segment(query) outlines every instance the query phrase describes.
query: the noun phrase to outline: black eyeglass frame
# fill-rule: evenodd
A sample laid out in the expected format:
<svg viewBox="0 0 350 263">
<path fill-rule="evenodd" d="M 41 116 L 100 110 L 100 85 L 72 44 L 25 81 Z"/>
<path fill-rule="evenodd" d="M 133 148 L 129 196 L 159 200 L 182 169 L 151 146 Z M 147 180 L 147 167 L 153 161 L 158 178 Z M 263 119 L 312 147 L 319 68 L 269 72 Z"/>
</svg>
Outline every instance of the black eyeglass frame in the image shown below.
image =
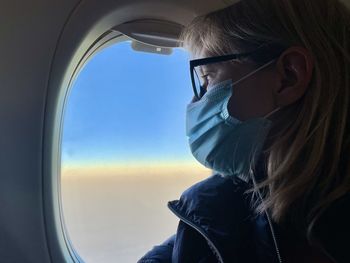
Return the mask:
<svg viewBox="0 0 350 263">
<path fill-rule="evenodd" d="M 195 97 L 195 98 L 199 100 L 203 95 L 205 92 L 205 90 L 201 84 L 200 88 L 200 94 L 197 93 L 196 86 L 194 76 L 195 67 L 211 64 L 216 63 L 223 62 L 231 60 L 238 59 L 250 56 L 256 53 L 262 49 L 262 47 L 265 47 L 270 45 L 268 44 L 264 44 L 253 51 L 239 54 L 232 54 L 217 56 L 210 57 L 192 60 L 190 60 L 190 70 L 192 86 Z M 275 53 L 274 56 L 270 56 L 271 60 L 272 59 L 280 55 L 286 48 L 285 46 L 278 45 L 273 53 Z"/>
</svg>

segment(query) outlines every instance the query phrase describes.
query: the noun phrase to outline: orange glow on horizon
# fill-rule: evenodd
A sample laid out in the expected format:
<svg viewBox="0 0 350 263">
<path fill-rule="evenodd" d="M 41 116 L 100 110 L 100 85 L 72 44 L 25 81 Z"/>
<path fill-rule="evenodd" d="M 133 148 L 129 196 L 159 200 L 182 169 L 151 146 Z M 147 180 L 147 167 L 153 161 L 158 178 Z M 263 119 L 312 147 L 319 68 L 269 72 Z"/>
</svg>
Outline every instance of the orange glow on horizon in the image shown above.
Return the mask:
<svg viewBox="0 0 350 263">
<path fill-rule="evenodd" d="M 160 175 L 164 176 L 171 175 L 186 175 L 190 174 L 197 175 L 210 175 L 212 171 L 208 169 L 197 163 L 193 162 L 181 162 L 177 163 L 173 162 L 163 162 L 161 163 L 137 164 L 91 164 L 83 165 L 79 164 L 73 165 L 66 165 L 62 167 L 62 176 L 132 176 L 144 176 L 151 175 L 156 176 Z"/>
</svg>

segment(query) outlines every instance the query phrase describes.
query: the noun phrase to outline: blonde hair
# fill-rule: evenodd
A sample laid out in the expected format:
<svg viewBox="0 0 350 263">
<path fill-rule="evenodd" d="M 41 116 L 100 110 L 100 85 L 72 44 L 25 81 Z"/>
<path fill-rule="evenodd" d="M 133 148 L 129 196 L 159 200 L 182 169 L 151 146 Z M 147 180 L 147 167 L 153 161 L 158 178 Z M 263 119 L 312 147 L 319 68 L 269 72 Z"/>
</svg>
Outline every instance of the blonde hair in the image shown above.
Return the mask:
<svg viewBox="0 0 350 263">
<path fill-rule="evenodd" d="M 302 227 L 310 242 L 312 241 L 312 230 L 317 219 L 331 203 L 350 191 L 350 119 L 349 115 L 350 75 L 350 11 L 337 0 L 244 0 L 236 4 L 222 10 L 197 18 L 186 27 L 182 35 L 183 45 L 195 55 L 205 51 L 214 54 L 225 54 L 251 51 L 265 43 L 276 43 L 286 46 L 303 46 L 310 52 L 314 59 L 313 77 L 305 94 L 300 100 L 284 109 L 282 118 L 290 120 L 289 124 L 275 123 L 275 128 L 279 130 L 278 135 L 273 138 L 271 146 L 266 150 L 267 160 L 267 178 L 254 189 L 267 189 L 263 204 L 255 208 L 259 212 L 270 210 L 274 222 L 283 222 L 287 218 Z"/>
</svg>

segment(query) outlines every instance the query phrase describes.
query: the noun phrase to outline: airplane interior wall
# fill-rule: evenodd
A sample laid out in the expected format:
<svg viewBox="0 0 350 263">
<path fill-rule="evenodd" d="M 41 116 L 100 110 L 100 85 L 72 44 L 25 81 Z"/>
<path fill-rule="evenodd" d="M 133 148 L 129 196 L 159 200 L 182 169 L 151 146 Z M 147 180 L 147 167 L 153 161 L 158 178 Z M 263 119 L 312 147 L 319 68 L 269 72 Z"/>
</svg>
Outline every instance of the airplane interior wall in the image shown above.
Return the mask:
<svg viewBox="0 0 350 263">
<path fill-rule="evenodd" d="M 43 126 L 46 91 L 51 63 L 60 32 L 69 12 L 77 1 L 2 1 L 0 5 L 0 30 L 1 34 L 0 49 L 0 113 L 1 129 L 0 178 L 0 262 L 50 262 L 44 225 L 42 166 Z"/>
</svg>

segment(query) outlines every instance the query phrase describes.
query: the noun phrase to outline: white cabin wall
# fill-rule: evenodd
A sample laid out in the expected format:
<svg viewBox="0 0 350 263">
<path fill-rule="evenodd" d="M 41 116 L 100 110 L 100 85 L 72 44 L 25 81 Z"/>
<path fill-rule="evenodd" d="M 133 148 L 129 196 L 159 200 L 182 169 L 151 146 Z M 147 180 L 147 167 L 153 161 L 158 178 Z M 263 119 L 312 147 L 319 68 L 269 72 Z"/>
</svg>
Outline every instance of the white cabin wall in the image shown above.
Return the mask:
<svg viewBox="0 0 350 263">
<path fill-rule="evenodd" d="M 0 262 L 36 262 L 49 262 L 43 212 L 42 164 L 43 117 L 47 84 L 51 61 L 61 29 L 70 12 L 77 2 L 76 0 L 61 0 L 49 1 L 45 0 L 25 1 L 1 1 L 0 6 L 0 125 L 0 233 Z"/>
</svg>

